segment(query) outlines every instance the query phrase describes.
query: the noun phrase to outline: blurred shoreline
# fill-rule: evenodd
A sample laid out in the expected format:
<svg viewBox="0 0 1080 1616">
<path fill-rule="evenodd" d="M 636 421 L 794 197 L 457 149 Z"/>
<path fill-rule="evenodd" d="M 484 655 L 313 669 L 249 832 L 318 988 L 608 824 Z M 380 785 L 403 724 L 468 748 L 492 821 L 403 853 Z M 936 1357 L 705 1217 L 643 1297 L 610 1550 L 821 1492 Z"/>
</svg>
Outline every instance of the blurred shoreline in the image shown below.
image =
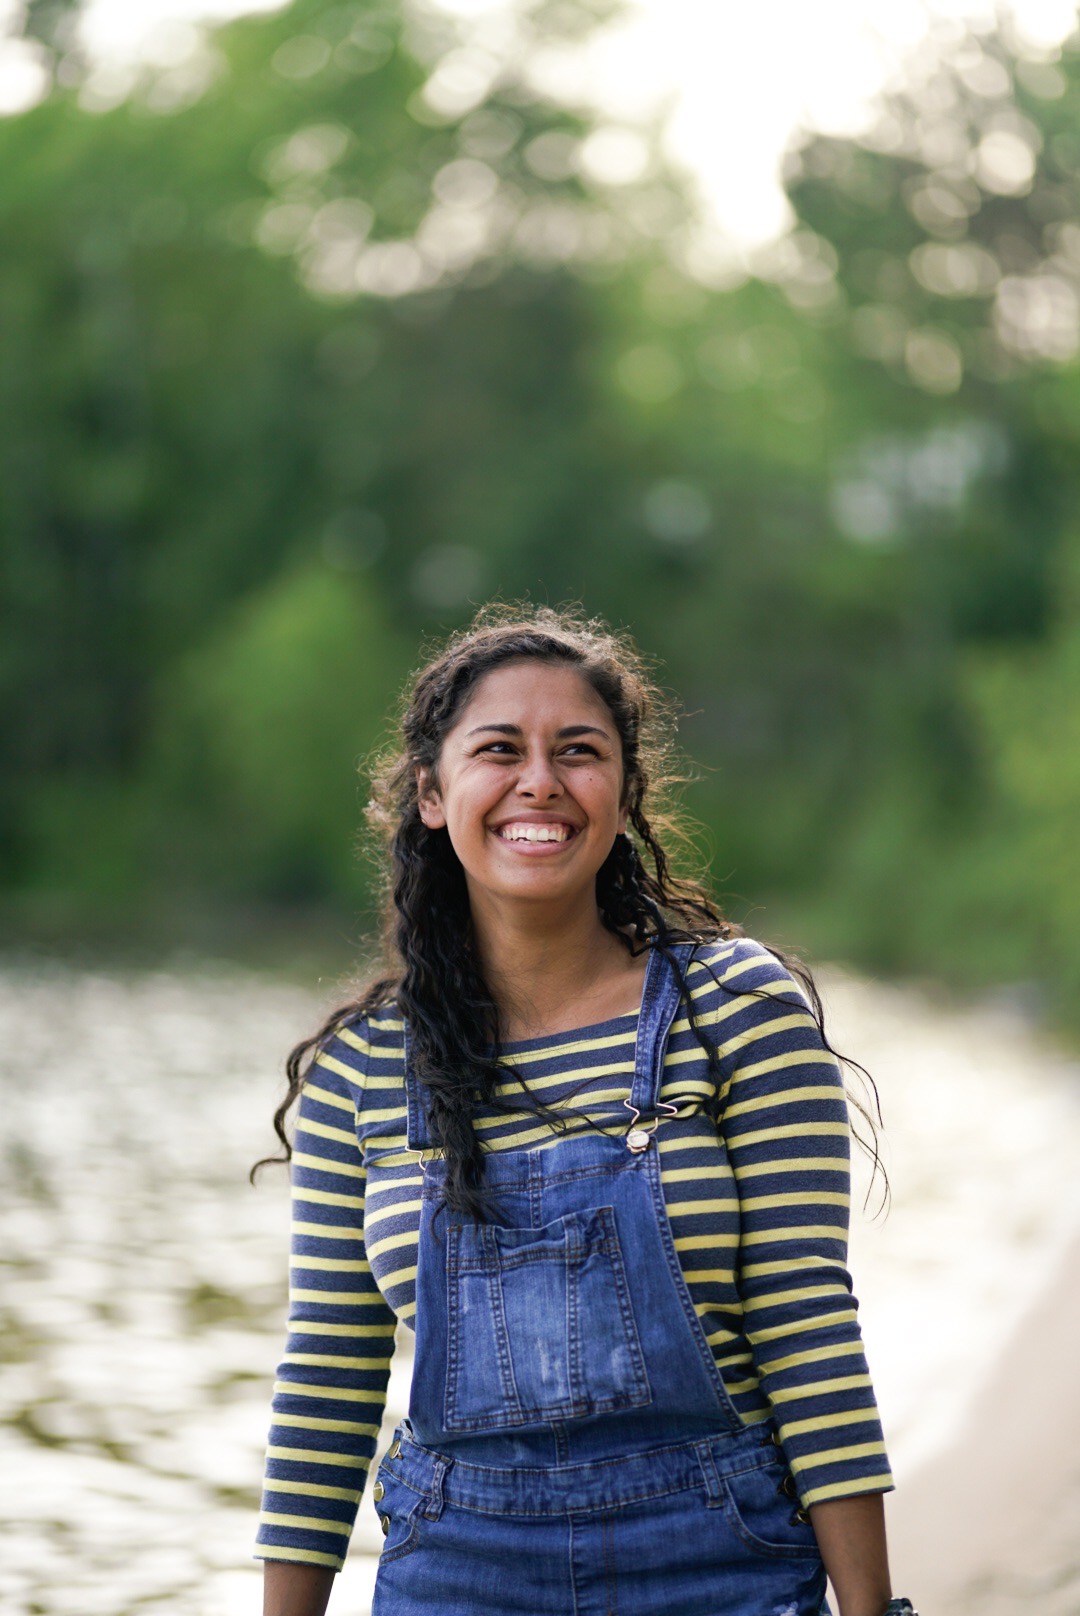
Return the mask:
<svg viewBox="0 0 1080 1616">
<path fill-rule="evenodd" d="M 155 970 L 202 974 L 210 965 L 227 972 L 275 975 L 300 987 L 350 980 L 373 955 L 372 916 L 347 909 L 313 904 L 283 905 L 251 901 L 212 905 L 200 900 L 166 902 L 157 897 L 141 905 L 74 900 L 67 895 L 7 895 L 0 917 L 0 966 L 107 970 L 120 975 Z"/>
</svg>

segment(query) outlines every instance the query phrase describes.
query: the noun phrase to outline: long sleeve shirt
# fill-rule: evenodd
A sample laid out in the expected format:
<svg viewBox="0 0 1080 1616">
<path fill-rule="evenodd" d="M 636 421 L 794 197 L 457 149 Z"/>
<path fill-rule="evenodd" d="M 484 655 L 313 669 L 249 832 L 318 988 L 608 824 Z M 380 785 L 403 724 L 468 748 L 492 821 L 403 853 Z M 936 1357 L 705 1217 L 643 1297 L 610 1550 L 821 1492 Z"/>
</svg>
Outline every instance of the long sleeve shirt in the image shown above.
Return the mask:
<svg viewBox="0 0 1080 1616">
<path fill-rule="evenodd" d="M 718 1050 L 721 1076 L 713 1076 L 683 1007 L 675 1018 L 666 1050 L 661 1098 L 682 1116 L 697 1112 L 719 1092 L 726 1166 L 702 1170 L 700 1153 L 656 1131 L 666 1208 L 689 1293 L 732 1403 L 746 1424 L 774 1418 L 802 1504 L 890 1489 L 892 1483 L 846 1264 L 849 1199 L 849 1128 L 842 1078 L 792 977 L 768 950 L 748 938 L 700 947 L 687 975 L 698 1025 Z M 413 1328 L 422 1167 L 406 1141 L 402 1018 L 392 1005 L 346 1024 L 322 1048 L 302 1090 L 295 1140 L 289 1334 L 275 1387 L 258 1555 L 340 1568 L 378 1435 L 397 1320 Z M 500 1059 L 515 1071 L 499 1089 L 499 1099 L 523 1098 L 520 1112 L 478 1107 L 473 1123 L 488 1151 L 553 1148 L 592 1123 L 624 1134 L 638 1020 L 634 1013 L 572 1031 L 501 1046 Z M 566 1120 L 559 1133 L 527 1106 L 519 1080 Z"/>
</svg>

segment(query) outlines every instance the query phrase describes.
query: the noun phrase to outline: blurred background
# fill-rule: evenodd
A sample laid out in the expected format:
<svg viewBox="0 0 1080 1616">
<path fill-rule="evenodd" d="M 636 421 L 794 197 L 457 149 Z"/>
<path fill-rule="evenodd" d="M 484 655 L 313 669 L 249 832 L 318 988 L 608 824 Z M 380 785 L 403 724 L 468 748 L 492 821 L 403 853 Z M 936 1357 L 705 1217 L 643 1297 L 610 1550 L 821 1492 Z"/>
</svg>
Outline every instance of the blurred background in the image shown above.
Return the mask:
<svg viewBox="0 0 1080 1616">
<path fill-rule="evenodd" d="M 886 1230 L 863 1234 L 865 1314 L 890 1434 L 922 1475 L 1080 1227 L 1076 1041 L 1080 1025 L 1080 33 L 1065 0 L 761 1 L 753 11 L 710 0 L 300 0 L 261 8 L 235 0 L 3 0 L 0 4 L 0 980 L 7 1143 L 5 1416 L 18 1482 L 0 1589 L 20 1613 L 254 1610 L 249 1516 L 282 1307 L 284 1186 L 246 1191 L 243 1170 L 265 1148 L 283 1050 L 310 1028 L 368 943 L 374 886 L 355 844 L 366 790 L 358 772 L 424 643 L 463 623 L 486 598 L 575 601 L 633 632 L 683 706 L 679 742 L 697 764 L 688 795 L 717 893 L 748 930 L 824 961 L 841 1043 L 881 1075 L 897 1208 Z M 1066 1533 L 1044 1585 L 1001 1594 L 994 1611 L 1080 1612 L 1079 1550 Z M 932 1345 L 896 1336 L 921 1308 Z"/>
</svg>

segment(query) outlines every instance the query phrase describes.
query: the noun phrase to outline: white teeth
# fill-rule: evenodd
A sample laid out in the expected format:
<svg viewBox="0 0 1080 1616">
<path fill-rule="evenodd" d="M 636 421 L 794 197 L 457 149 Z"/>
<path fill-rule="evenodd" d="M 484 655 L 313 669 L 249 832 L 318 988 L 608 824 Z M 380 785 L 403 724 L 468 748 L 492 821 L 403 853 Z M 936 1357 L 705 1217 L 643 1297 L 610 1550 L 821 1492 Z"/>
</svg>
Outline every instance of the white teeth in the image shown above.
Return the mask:
<svg viewBox="0 0 1080 1616">
<path fill-rule="evenodd" d="M 513 824 L 500 827 L 499 834 L 503 839 L 515 841 L 544 842 L 563 842 L 568 839 L 570 832 L 568 827 L 564 825 L 541 826 L 534 824 Z"/>
</svg>

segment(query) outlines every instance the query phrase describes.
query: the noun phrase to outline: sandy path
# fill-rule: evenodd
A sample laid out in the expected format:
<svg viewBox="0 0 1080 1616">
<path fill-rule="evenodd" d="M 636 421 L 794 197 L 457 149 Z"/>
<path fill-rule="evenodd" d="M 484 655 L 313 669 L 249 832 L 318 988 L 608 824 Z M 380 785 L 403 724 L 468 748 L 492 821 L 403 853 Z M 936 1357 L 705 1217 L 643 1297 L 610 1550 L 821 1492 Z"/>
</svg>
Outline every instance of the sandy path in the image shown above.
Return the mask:
<svg viewBox="0 0 1080 1616">
<path fill-rule="evenodd" d="M 893 1209 L 884 1224 L 853 1214 L 852 1266 L 866 1341 L 898 1484 L 887 1505 L 895 1588 L 912 1596 L 923 1616 L 1080 1616 L 1080 1067 L 1073 1056 L 1037 1033 L 1007 1005 L 949 1006 L 919 991 L 826 973 L 824 983 L 838 1047 L 863 1060 L 878 1081 L 886 1123 L 885 1148 L 893 1189 Z"/>
<path fill-rule="evenodd" d="M 1075 1616 L 1080 1610 L 1080 1245 L 1078 1241 L 1016 1333 L 993 1376 L 969 1410 L 956 1440 L 947 1451 L 925 1465 L 889 1501 L 889 1531 L 895 1586 L 909 1590 L 925 1616 Z"/>
</svg>

